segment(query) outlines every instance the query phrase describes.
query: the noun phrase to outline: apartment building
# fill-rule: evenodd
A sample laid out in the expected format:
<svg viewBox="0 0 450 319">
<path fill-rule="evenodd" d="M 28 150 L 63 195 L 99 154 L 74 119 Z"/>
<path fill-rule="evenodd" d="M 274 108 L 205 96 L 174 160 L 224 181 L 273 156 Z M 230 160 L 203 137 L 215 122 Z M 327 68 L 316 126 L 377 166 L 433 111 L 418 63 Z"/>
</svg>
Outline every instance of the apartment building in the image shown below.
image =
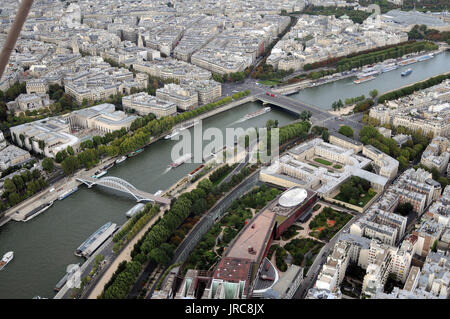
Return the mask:
<svg viewBox="0 0 450 319">
<path fill-rule="evenodd" d="M 327 258 L 326 262 L 323 266 L 314 285 L 314 288 L 321 289 L 325 289 L 330 291 L 335 292 L 344 279 L 347 267 L 350 260 L 351 252 L 351 244 L 344 241 L 339 241 L 334 247 L 332 252 Z"/>
<path fill-rule="evenodd" d="M 40 94 L 44 94 L 48 92 L 49 86 L 47 82 L 47 81 L 40 79 L 31 79 L 27 81 L 26 82 L 26 90 L 27 94 L 37 93 Z"/>
<path fill-rule="evenodd" d="M 13 145 L 10 145 L 0 151 L 0 170 L 5 170 L 9 168 L 17 165 L 21 165 L 31 160 L 32 159 L 30 153 L 18 147 Z"/>
<path fill-rule="evenodd" d="M 180 86 L 184 88 L 196 91 L 198 94 L 198 104 L 201 105 L 207 104 L 215 101 L 219 99 L 222 95 L 222 84 L 213 80 L 184 80 L 180 82 Z"/>
<path fill-rule="evenodd" d="M 177 105 L 178 108 L 184 111 L 191 110 L 198 106 L 198 94 L 195 90 L 189 89 L 184 88 L 179 85 L 172 83 L 168 84 L 165 84 L 163 88 L 156 89 L 156 98 L 165 101 L 171 102 Z"/>
<path fill-rule="evenodd" d="M 151 113 L 155 115 L 158 118 L 165 116 L 169 116 L 176 115 L 177 107 L 175 103 L 167 101 L 161 100 L 144 92 L 140 92 L 132 95 L 122 97 L 122 103 L 124 110 L 129 110 L 135 112 L 140 115 L 143 116 L 147 115 Z"/>
<path fill-rule="evenodd" d="M 397 175 L 399 163 L 398 161 L 384 153 L 379 150 L 371 145 L 364 145 L 362 150 L 364 155 L 373 160 L 374 164 L 375 164 L 375 168 L 379 175 L 383 176 L 389 179 L 393 179 Z"/>
<path fill-rule="evenodd" d="M 449 142 L 448 138 L 440 136 L 436 136 L 426 148 L 422 155 L 420 163 L 429 168 L 436 168 L 441 174 L 444 173 L 448 166 L 450 157 L 450 153 Z"/>
</svg>

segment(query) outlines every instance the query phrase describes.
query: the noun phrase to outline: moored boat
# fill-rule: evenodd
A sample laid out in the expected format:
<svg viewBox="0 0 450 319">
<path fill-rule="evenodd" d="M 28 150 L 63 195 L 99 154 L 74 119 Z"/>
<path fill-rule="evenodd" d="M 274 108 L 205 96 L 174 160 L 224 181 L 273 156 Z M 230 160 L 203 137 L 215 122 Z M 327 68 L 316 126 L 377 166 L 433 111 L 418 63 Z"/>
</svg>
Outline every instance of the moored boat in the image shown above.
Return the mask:
<svg viewBox="0 0 450 319">
<path fill-rule="evenodd" d="M 92 178 L 96 178 L 97 179 L 107 174 L 107 171 L 105 170 L 101 170 L 103 171 L 97 171 L 92 177 Z"/>
<path fill-rule="evenodd" d="M 173 162 L 169 165 L 170 167 L 175 168 L 179 166 L 184 163 L 192 157 L 192 155 L 193 154 L 189 153 L 182 156 Z"/>
<path fill-rule="evenodd" d="M 118 164 L 119 164 L 125 161 L 127 158 L 126 156 L 122 156 L 122 157 L 116 160 L 115 163 Z"/>
<path fill-rule="evenodd" d="M 180 134 L 180 131 L 177 129 L 176 129 L 172 131 L 172 133 L 165 136 L 165 139 L 171 139 L 171 138 L 176 136 Z"/>
<path fill-rule="evenodd" d="M 25 215 L 23 220 L 21 221 L 26 222 L 37 216 L 47 210 L 53 205 L 53 201 L 49 202 L 51 203 L 48 203 L 41 205 Z"/>
<path fill-rule="evenodd" d="M 75 255 L 81 257 L 85 257 L 87 258 L 91 256 L 99 246 L 105 242 L 107 238 L 113 234 L 117 228 L 116 223 L 108 222 L 91 235 L 91 236 L 76 249 Z"/>
<path fill-rule="evenodd" d="M 143 149 L 139 149 L 137 150 L 132 152 L 128 154 L 128 157 L 132 157 L 137 155 L 143 151 Z"/>
<path fill-rule="evenodd" d="M 70 190 L 64 193 L 60 196 L 59 197 L 59 198 L 57 199 L 62 200 L 69 196 L 73 193 L 77 191 L 78 189 L 78 187 L 75 187 Z"/>
<path fill-rule="evenodd" d="M 6 252 L 3 256 L 2 260 L 0 262 L 0 270 L 1 270 L 10 262 L 11 262 L 14 257 L 14 255 L 13 251 Z"/>
</svg>

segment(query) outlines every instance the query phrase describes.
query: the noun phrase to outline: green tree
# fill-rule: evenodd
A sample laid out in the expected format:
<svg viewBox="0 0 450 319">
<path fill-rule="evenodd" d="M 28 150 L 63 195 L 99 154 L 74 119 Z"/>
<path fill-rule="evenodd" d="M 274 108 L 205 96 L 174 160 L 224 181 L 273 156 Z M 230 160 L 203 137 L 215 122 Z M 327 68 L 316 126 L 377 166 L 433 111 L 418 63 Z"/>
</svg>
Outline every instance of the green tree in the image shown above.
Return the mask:
<svg viewBox="0 0 450 319">
<path fill-rule="evenodd" d="M 80 164 L 78 158 L 74 156 L 69 156 L 63 160 L 61 164 L 65 174 L 68 175 L 69 175 L 75 172 L 80 166 Z"/>
<path fill-rule="evenodd" d="M 42 161 L 42 167 L 45 171 L 49 173 L 53 172 L 54 168 L 54 163 L 52 159 L 47 157 Z"/>
<path fill-rule="evenodd" d="M 374 89 L 369 92 L 369 93 L 372 98 L 376 98 L 374 97 L 378 96 L 378 90 Z"/>
<path fill-rule="evenodd" d="M 5 179 L 4 183 L 4 187 L 5 191 L 9 193 L 16 192 L 17 189 L 15 183 L 10 179 Z"/>
<path fill-rule="evenodd" d="M 63 161 L 68 155 L 66 151 L 67 150 L 63 150 L 59 152 L 58 152 L 55 157 L 55 161 L 58 163 L 64 162 Z"/>
<path fill-rule="evenodd" d="M 397 156 L 397 161 L 399 162 L 399 166 L 400 170 L 404 170 L 408 167 L 409 161 L 408 163 L 408 159 L 403 156 L 399 156 L 398 158 Z"/>
<path fill-rule="evenodd" d="M 353 129 L 350 126 L 344 125 L 339 128 L 339 133 L 340 133 L 350 138 L 353 138 L 354 133 Z"/>
<path fill-rule="evenodd" d="M 67 148 L 67 152 L 68 154 L 73 156 L 75 154 L 73 148 L 69 145 Z"/>
<path fill-rule="evenodd" d="M 329 138 L 330 134 L 329 134 L 328 130 L 323 130 L 322 134 L 322 138 L 325 142 L 329 142 Z"/>
</svg>

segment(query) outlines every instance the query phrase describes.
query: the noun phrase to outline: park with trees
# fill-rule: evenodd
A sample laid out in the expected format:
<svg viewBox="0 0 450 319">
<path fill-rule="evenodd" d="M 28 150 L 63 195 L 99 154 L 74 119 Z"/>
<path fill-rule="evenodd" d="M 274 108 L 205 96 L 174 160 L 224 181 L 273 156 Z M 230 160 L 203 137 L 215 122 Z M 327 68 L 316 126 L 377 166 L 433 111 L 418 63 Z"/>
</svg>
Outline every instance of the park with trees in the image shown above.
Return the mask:
<svg viewBox="0 0 450 319">
<path fill-rule="evenodd" d="M 245 167 L 228 182 L 223 184 L 219 187 L 213 185 L 212 181 L 208 178 L 202 179 L 194 190 L 181 194 L 178 198 L 174 199 L 169 210 L 151 226 L 144 235 L 135 245 L 131 253 L 132 260 L 120 266 L 116 274 L 105 286 L 100 298 L 110 299 L 121 298 L 125 298 L 128 294 L 132 286 L 136 281 L 144 266 L 150 262 L 157 266 L 158 265 L 166 266 L 171 260 L 175 250 L 187 234 L 207 211 L 227 192 L 240 183 L 242 180 L 255 171 L 256 165 Z"/>
<path fill-rule="evenodd" d="M 356 176 L 352 176 L 350 179 L 340 185 L 339 193 L 334 197 L 334 199 L 351 204 L 356 206 L 363 207 L 377 194 L 371 187 L 370 182 L 366 180 Z"/>
<path fill-rule="evenodd" d="M 309 224 L 309 228 L 312 230 L 309 235 L 318 239 L 328 241 L 343 227 L 349 222 L 353 215 L 343 212 L 337 211 L 329 207 L 324 207 L 320 213 L 314 217 Z"/>
<path fill-rule="evenodd" d="M 219 222 L 215 223 L 207 233 L 203 236 L 201 240 L 191 253 L 183 267 L 184 270 L 192 269 L 207 270 L 211 269 L 220 258 L 223 252 L 229 244 L 237 235 L 245 225 L 245 221 L 253 218 L 252 209 L 259 210 L 281 193 L 280 190 L 263 185 L 254 189 L 234 202 L 228 210 L 225 216 Z"/>
<path fill-rule="evenodd" d="M 1 196 L 2 200 L 0 203 L 0 211 L 3 211 L 15 205 L 32 196 L 37 193 L 43 189 L 48 185 L 41 173 L 38 169 L 28 170 L 30 169 L 26 169 L 19 174 L 14 175 L 12 178 L 6 178 L 4 181 L 4 191 Z"/>
</svg>

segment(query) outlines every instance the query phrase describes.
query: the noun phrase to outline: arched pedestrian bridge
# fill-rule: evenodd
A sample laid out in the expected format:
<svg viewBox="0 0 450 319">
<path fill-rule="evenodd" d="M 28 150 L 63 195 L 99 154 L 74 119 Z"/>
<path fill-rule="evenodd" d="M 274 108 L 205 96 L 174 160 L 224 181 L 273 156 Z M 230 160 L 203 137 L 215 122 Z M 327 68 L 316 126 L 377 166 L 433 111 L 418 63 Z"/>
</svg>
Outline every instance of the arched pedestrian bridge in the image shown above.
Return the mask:
<svg viewBox="0 0 450 319">
<path fill-rule="evenodd" d="M 117 177 L 109 176 L 96 179 L 90 177 L 84 178 L 76 178 L 76 180 L 84 184 L 90 188 L 95 185 L 99 185 L 104 187 L 118 191 L 129 194 L 135 198 L 137 202 L 156 202 L 160 204 L 167 205 L 171 204 L 169 199 L 139 190 L 134 186 L 128 182 L 124 180 Z"/>
</svg>

